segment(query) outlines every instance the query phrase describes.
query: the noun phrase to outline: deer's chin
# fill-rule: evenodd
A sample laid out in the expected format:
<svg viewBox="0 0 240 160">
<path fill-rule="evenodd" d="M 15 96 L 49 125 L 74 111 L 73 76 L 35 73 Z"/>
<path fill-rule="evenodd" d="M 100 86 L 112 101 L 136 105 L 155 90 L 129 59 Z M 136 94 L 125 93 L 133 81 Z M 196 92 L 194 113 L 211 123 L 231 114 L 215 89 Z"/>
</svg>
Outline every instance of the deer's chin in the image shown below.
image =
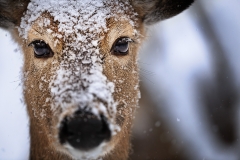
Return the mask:
<svg viewBox="0 0 240 160">
<path fill-rule="evenodd" d="M 110 142 L 102 142 L 100 145 L 94 148 L 87 150 L 83 150 L 77 149 L 73 147 L 69 144 L 68 143 L 64 144 L 59 148 L 57 149 L 61 152 L 64 152 L 66 154 L 70 157 L 74 159 L 93 159 L 93 160 L 101 158 L 108 154 L 114 147 Z"/>
</svg>

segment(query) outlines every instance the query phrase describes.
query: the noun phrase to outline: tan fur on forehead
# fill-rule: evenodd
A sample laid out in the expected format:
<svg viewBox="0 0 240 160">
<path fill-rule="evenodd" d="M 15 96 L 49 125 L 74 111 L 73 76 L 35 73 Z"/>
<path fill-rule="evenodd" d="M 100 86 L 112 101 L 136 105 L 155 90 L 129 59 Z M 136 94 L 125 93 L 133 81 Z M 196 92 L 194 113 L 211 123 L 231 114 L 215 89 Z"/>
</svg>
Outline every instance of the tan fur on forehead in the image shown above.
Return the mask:
<svg viewBox="0 0 240 160">
<path fill-rule="evenodd" d="M 53 35 L 53 33 L 57 33 L 58 31 L 58 26 L 57 28 L 58 23 L 54 21 L 52 16 L 51 15 L 47 13 L 43 13 L 33 24 L 31 28 L 28 33 L 28 38 L 27 43 L 29 43 L 33 41 L 33 40 L 40 39 L 44 40 L 53 50 L 54 53 L 60 53 L 62 50 L 63 44 L 63 40 Z M 47 20 L 49 20 L 49 24 L 45 26 L 39 24 L 43 24 L 45 23 L 43 22 Z"/>
</svg>

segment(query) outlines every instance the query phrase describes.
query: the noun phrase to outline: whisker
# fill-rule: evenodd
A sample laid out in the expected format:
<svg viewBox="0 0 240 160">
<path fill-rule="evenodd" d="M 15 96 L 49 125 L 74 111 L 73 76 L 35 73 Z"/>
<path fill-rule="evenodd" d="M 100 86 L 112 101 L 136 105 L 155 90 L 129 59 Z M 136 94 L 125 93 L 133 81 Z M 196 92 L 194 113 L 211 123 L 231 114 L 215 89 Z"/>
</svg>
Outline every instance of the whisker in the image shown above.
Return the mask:
<svg viewBox="0 0 240 160">
<path fill-rule="evenodd" d="M 155 76 L 155 73 L 146 69 L 140 68 L 140 74 L 141 72 L 147 74 L 148 75 Z"/>
<path fill-rule="evenodd" d="M 158 85 L 156 83 L 149 78 L 150 77 L 140 73 L 140 80 L 141 78 L 141 77 L 145 79 L 151 83 L 153 85 Z"/>
</svg>

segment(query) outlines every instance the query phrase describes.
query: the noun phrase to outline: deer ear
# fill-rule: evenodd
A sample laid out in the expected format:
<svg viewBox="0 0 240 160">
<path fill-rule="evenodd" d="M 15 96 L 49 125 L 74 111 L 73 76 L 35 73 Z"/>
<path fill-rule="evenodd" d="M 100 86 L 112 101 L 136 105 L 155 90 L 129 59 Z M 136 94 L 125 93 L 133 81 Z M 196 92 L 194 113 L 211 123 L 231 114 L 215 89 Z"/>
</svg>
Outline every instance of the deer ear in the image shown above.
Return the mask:
<svg viewBox="0 0 240 160">
<path fill-rule="evenodd" d="M 191 5 L 194 1 L 195 0 L 132 0 L 132 3 L 134 7 L 141 17 L 144 23 L 148 25 L 153 24 L 157 22 L 171 17 L 176 15 L 180 13 Z"/>
<path fill-rule="evenodd" d="M 26 11 L 27 7 L 28 4 L 30 0 L 0 0 L 0 27 L 7 29 L 11 28 L 20 24 L 21 17 L 22 17 L 24 12 Z"/>
</svg>

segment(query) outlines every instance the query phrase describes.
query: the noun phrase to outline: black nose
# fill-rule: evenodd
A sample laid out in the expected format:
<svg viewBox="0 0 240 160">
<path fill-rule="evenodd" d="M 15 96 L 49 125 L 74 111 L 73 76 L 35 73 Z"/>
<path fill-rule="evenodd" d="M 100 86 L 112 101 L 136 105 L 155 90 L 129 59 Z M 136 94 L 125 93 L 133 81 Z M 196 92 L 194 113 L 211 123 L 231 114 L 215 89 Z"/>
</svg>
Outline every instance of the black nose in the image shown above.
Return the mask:
<svg viewBox="0 0 240 160">
<path fill-rule="evenodd" d="M 75 148 L 82 150 L 88 150 L 98 146 L 98 145 L 104 141 L 106 141 L 110 140 L 111 133 L 109 129 L 108 125 L 103 115 L 99 118 L 91 113 L 86 111 L 80 110 L 79 110 L 71 117 L 65 117 L 62 122 L 60 126 L 59 137 L 61 145 L 67 142 L 72 146 Z"/>
</svg>

